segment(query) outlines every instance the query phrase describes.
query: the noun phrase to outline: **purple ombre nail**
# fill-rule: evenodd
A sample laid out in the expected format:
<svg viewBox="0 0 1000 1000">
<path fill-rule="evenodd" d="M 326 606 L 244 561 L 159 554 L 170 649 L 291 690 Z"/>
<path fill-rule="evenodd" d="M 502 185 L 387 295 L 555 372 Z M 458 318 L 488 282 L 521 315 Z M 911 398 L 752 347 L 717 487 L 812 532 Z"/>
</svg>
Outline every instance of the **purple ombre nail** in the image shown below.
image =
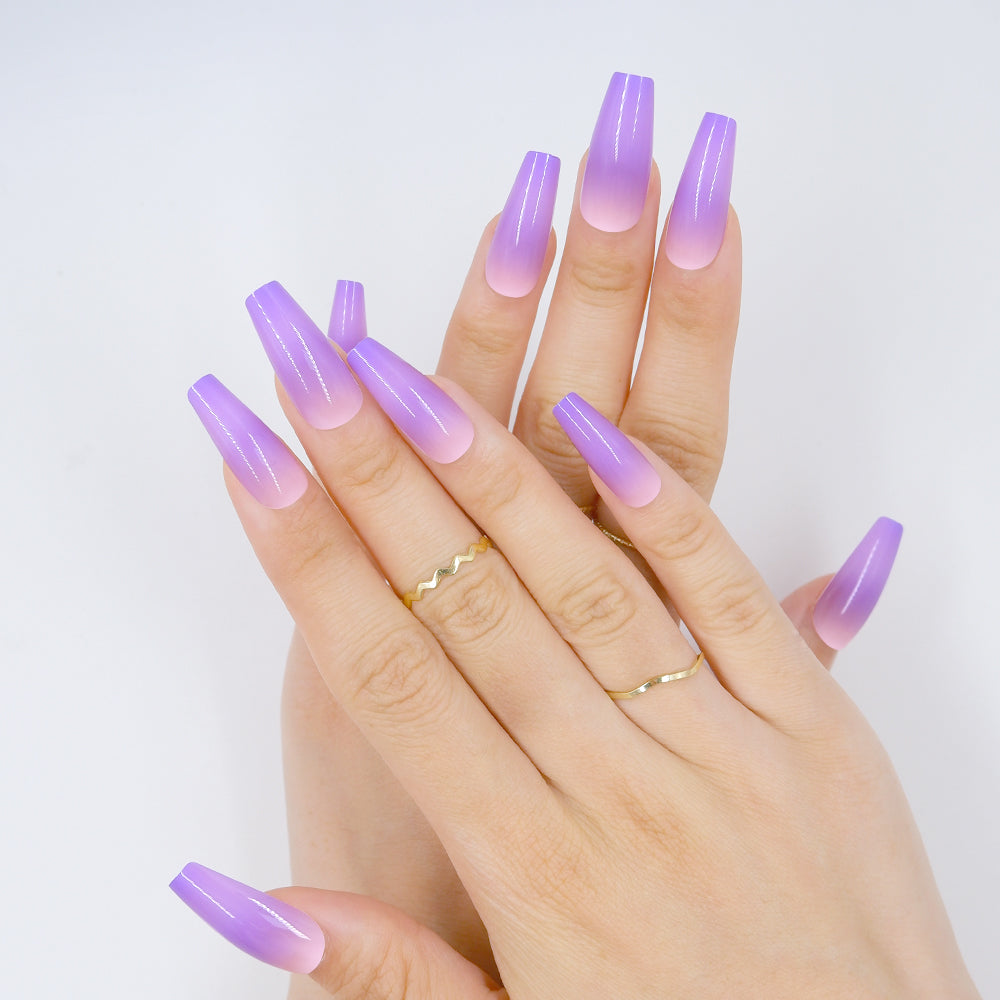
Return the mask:
<svg viewBox="0 0 1000 1000">
<path fill-rule="evenodd" d="M 645 506 L 657 496 L 662 484 L 659 476 L 654 468 L 623 432 L 592 406 L 575 393 L 570 393 L 557 403 L 552 412 L 572 442 L 589 466 L 623 503 L 634 508 Z"/>
<path fill-rule="evenodd" d="M 471 420 L 452 398 L 433 382 L 383 345 L 369 337 L 359 343 L 348 355 L 348 363 L 363 384 L 401 432 L 434 461 L 445 464 L 455 461 L 467 451 L 473 440 L 474 430 Z"/>
<path fill-rule="evenodd" d="M 880 517 L 823 591 L 813 610 L 813 626 L 824 643 L 834 649 L 841 649 L 851 641 L 870 616 L 884 589 L 897 553 L 903 530 L 902 525 L 888 517 Z"/>
<path fill-rule="evenodd" d="M 309 480 L 305 470 L 281 439 L 212 375 L 205 375 L 189 389 L 188 398 L 229 468 L 257 501 L 270 508 L 277 509 L 286 507 L 298 500 L 306 490 Z"/>
<path fill-rule="evenodd" d="M 580 194 L 580 210 L 585 220 L 594 227 L 609 233 L 627 231 L 639 221 L 645 204 L 652 162 L 654 84 L 652 79 L 631 74 L 615 73 L 612 77 L 593 133 Z"/>
<path fill-rule="evenodd" d="M 723 115 L 709 113 L 704 116 L 682 173 L 668 219 L 663 245 L 668 259 L 679 268 L 694 270 L 707 266 L 715 259 L 721 247 L 727 224 L 733 170 L 736 134 L 736 121 Z"/>
<path fill-rule="evenodd" d="M 313 321 L 278 282 L 273 281 L 258 289 L 246 299 L 246 306 L 267 355 L 282 385 L 298 410 L 309 424 L 319 429 L 328 429 L 341 426 L 353 417 L 361 407 L 363 394 L 345 362 Z"/>
<path fill-rule="evenodd" d="M 328 330 L 328 337 L 334 341 L 345 351 L 349 351 L 361 340 L 367 336 L 365 301 L 363 284 L 355 281 L 337 280 Z"/>
<path fill-rule="evenodd" d="M 485 276 L 490 287 L 499 294 L 513 298 L 525 296 L 534 289 L 542 270 L 550 233 L 560 170 L 560 160 L 551 154 L 529 151 L 525 156 L 498 222 L 486 261 Z"/>
<path fill-rule="evenodd" d="M 269 895 L 196 863 L 189 863 L 169 885 L 176 895 L 214 929 L 239 949 L 264 962 L 290 972 L 308 974 L 318 966 L 323 956 L 325 944 L 323 932 L 313 919 L 303 912 Z"/>
</svg>

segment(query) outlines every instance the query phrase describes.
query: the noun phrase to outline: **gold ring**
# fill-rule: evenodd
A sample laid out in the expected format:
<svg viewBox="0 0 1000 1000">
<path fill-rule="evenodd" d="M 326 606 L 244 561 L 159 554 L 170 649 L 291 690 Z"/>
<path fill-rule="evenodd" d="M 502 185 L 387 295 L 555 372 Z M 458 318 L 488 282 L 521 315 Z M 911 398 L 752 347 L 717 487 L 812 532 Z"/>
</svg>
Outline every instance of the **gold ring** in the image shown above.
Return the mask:
<svg viewBox="0 0 1000 1000">
<path fill-rule="evenodd" d="M 596 509 L 594 505 L 588 506 L 581 506 L 580 509 L 603 534 L 624 549 L 636 551 L 636 546 L 628 539 L 613 532 L 596 519 Z"/>
<path fill-rule="evenodd" d="M 462 564 L 472 561 L 476 555 L 493 547 L 493 543 L 486 535 L 482 535 L 479 540 L 471 545 L 467 552 L 456 555 L 448 566 L 436 570 L 430 579 L 418 583 L 415 589 L 404 594 L 401 599 L 407 609 L 410 609 L 413 603 L 421 599 L 424 591 L 436 589 L 443 578 L 455 575 Z"/>
<path fill-rule="evenodd" d="M 694 675 L 700 668 L 704 660 L 704 653 L 700 652 L 691 667 L 681 671 L 661 675 L 651 678 L 635 688 L 627 691 L 617 691 L 605 690 L 612 700 L 625 700 L 635 698 L 656 686 L 673 681 L 680 680 Z"/>
</svg>

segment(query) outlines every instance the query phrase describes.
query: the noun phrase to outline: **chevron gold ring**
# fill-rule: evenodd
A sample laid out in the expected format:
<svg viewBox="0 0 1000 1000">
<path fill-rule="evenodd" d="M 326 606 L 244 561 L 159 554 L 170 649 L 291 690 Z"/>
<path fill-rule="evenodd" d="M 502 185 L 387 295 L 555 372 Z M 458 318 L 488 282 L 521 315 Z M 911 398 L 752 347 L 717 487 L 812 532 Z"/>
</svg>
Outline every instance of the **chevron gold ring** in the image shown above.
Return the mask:
<svg viewBox="0 0 1000 1000">
<path fill-rule="evenodd" d="M 401 599 L 406 608 L 410 609 L 413 603 L 421 599 L 425 591 L 436 589 L 442 579 L 456 574 L 462 564 L 470 562 L 479 554 L 494 546 L 492 542 L 486 535 L 482 535 L 478 541 L 470 545 L 467 552 L 457 554 L 448 566 L 437 569 L 430 578 L 417 584 L 413 590 L 404 594 Z"/>
</svg>

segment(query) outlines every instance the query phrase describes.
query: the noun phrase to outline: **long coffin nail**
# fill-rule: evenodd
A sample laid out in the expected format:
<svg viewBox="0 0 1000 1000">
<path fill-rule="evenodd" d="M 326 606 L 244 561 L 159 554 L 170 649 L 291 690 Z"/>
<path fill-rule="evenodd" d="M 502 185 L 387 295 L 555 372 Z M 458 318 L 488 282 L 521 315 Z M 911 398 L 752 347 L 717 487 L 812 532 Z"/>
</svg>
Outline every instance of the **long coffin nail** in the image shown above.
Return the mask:
<svg viewBox="0 0 1000 1000">
<path fill-rule="evenodd" d="M 570 393 L 557 403 L 553 411 L 558 421 L 586 462 L 619 499 L 628 506 L 638 508 L 646 505 L 658 495 L 662 484 L 658 473 L 630 440 L 616 426 L 576 393 Z"/>
<path fill-rule="evenodd" d="M 343 280 L 337 280 L 327 336 L 334 341 L 345 351 L 349 351 L 361 340 L 367 336 L 367 332 L 364 289 L 360 282 Z"/>
<path fill-rule="evenodd" d="M 612 76 L 592 137 L 580 195 L 580 210 L 585 220 L 596 228 L 608 232 L 621 232 L 632 228 L 643 214 L 652 162 L 654 84 L 652 79 L 630 74 L 616 73 Z"/>
<path fill-rule="evenodd" d="M 455 461 L 467 451 L 473 440 L 474 430 L 472 422 L 462 409 L 437 385 L 383 345 L 369 337 L 359 343 L 347 356 L 350 366 L 380 406 L 400 430 L 432 460 L 445 464 Z"/>
<path fill-rule="evenodd" d="M 486 281 L 495 292 L 516 299 L 528 294 L 536 285 L 543 266 L 550 233 L 560 170 L 560 159 L 550 154 L 530 151 L 525 157 L 500 217 L 487 258 L 485 268 Z"/>
<path fill-rule="evenodd" d="M 357 413 L 361 406 L 363 397 L 360 387 L 342 358 L 316 325 L 279 282 L 273 281 L 258 289 L 246 299 L 246 306 L 267 355 L 281 383 L 296 407 L 308 423 L 319 429 L 329 429 L 341 426 Z"/>
<path fill-rule="evenodd" d="M 324 950 L 324 934 L 313 919 L 303 912 L 277 899 L 197 863 L 189 863 L 169 885 L 176 895 L 225 938 L 246 953 L 266 963 L 291 972 L 307 974 L 314 970 L 322 958 Z"/>
<path fill-rule="evenodd" d="M 263 505 L 275 509 L 287 507 L 302 496 L 308 485 L 308 475 L 293 454 L 276 434 L 212 375 L 205 375 L 189 389 L 188 398 L 226 463 L 246 489 Z"/>
<path fill-rule="evenodd" d="M 874 524 L 824 590 L 816 604 L 813 613 L 813 625 L 820 638 L 833 649 L 841 649 L 851 641 L 868 619 L 881 595 L 890 573 L 899 547 L 903 529 L 901 524 L 887 517 L 881 517 Z"/>
<path fill-rule="evenodd" d="M 713 262 L 721 247 L 727 223 L 735 152 L 736 121 L 723 115 L 709 113 L 704 116 L 682 173 L 670 212 L 664 237 L 664 249 L 668 258 L 675 266 L 689 270 L 699 269 Z"/>
</svg>

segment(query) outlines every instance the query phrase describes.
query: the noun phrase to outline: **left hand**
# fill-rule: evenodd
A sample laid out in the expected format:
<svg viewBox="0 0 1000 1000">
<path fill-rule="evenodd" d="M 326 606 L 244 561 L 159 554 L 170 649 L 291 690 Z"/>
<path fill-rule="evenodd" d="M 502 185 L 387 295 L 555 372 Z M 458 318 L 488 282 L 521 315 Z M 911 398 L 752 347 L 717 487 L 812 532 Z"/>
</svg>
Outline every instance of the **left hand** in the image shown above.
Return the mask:
<svg viewBox="0 0 1000 1000">
<path fill-rule="evenodd" d="M 758 575 L 705 504 L 664 462 L 569 401 L 560 407 L 583 432 L 580 442 L 601 496 L 647 560 L 713 667 L 621 703 L 604 693 L 690 666 L 694 654 L 659 599 L 630 561 L 596 530 L 522 446 L 456 387 L 450 389 L 469 418 L 427 382 L 369 342 L 352 354 L 353 367 L 423 449 L 426 468 L 386 423 L 367 394 L 357 415 L 338 428 L 317 432 L 288 404 L 285 409 L 324 486 L 258 433 L 269 476 L 293 503 L 276 511 L 260 505 L 230 473 L 230 493 L 259 558 L 295 619 L 326 683 L 417 804 L 440 837 L 489 932 L 500 973 L 510 998 L 661 997 L 731 997 L 747 991 L 777 997 L 973 996 L 909 812 L 884 752 L 857 710 L 807 647 Z M 340 997 L 448 996 L 388 982 L 366 994 L 371 959 L 348 905 L 330 904 L 326 958 L 313 976 Z M 385 585 L 403 593 L 477 539 L 481 527 L 496 544 L 407 610 Z M 384 939 L 373 916 L 370 933 L 390 946 L 388 967 L 405 957 L 414 983 L 437 982 L 413 957 L 442 963 L 438 976 L 459 975 L 456 956 L 401 938 Z M 213 397 L 213 414 L 235 414 L 222 397 Z M 355 532 L 379 563 L 373 567 Z"/>
</svg>

